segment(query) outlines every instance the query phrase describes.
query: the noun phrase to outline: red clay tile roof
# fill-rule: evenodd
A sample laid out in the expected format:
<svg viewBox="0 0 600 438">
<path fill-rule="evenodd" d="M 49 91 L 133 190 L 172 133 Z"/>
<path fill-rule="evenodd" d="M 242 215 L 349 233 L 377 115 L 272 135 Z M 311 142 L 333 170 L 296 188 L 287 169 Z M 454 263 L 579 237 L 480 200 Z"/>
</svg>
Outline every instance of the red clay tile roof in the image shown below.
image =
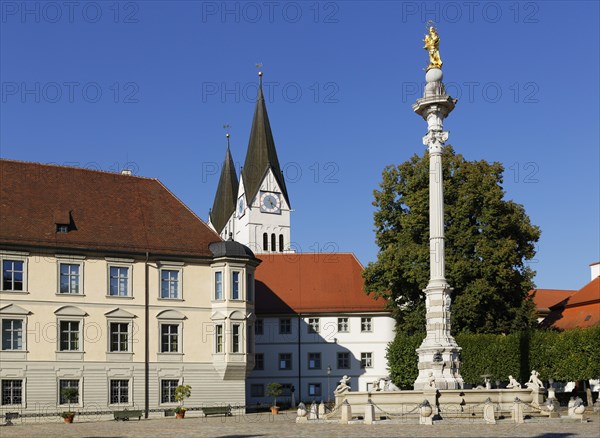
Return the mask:
<svg viewBox="0 0 600 438">
<path fill-rule="evenodd" d="M 361 273 L 363 268 L 353 254 L 341 253 L 309 253 L 305 254 L 263 254 L 259 256 L 262 262 L 255 272 L 256 286 L 256 314 L 322 313 L 339 312 L 384 312 L 386 302 L 382 299 L 375 300 L 363 291 L 364 282 Z"/>
<path fill-rule="evenodd" d="M 576 290 L 567 290 L 545 289 L 534 289 L 529 291 L 529 295 L 533 295 L 533 301 L 535 305 L 538 310 L 547 310 L 551 307 L 564 301 L 577 292 Z"/>
<path fill-rule="evenodd" d="M 544 321 L 544 325 L 553 327 L 565 330 L 592 326 L 600 323 L 600 277 L 597 277 L 573 295 L 564 303 L 560 303 L 552 307 L 550 315 Z"/>
<path fill-rule="evenodd" d="M 212 242 L 222 240 L 209 227 L 157 180 L 146 178 L 78 168 L 7 160 L 0 160 L 0 244 L 23 246 L 42 246 L 57 248 L 145 253 L 202 257 L 212 255 L 207 246 Z M 69 233 L 56 233 L 57 221 L 62 222 L 68 219 L 71 224 Z"/>
</svg>

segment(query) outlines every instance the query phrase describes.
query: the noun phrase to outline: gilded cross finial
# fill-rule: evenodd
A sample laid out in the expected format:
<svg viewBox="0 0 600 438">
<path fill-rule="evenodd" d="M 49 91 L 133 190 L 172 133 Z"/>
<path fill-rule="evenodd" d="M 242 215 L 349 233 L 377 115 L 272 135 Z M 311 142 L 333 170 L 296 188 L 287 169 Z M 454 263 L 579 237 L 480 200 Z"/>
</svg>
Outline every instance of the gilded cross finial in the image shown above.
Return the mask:
<svg viewBox="0 0 600 438">
<path fill-rule="evenodd" d="M 226 124 L 223 125 L 223 127 L 226 131 L 227 145 L 229 149 L 230 143 L 230 135 L 229 131 L 230 125 L 226 123 Z"/>
<path fill-rule="evenodd" d="M 429 55 L 429 64 L 426 70 L 434 69 L 441 69 L 443 63 L 440 57 L 439 50 L 439 46 L 440 38 L 434 23 L 430 20 L 427 24 L 428 30 L 428 34 L 425 35 L 424 42 L 424 49 L 428 51 Z"/>
</svg>

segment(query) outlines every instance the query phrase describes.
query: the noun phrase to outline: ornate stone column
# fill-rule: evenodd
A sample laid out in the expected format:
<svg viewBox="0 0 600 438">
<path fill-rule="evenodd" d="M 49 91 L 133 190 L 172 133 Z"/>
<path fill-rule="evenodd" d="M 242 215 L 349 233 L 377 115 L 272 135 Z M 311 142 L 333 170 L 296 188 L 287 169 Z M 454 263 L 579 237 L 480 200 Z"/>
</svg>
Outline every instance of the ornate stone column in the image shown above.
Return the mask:
<svg viewBox="0 0 600 438">
<path fill-rule="evenodd" d="M 443 130 L 443 121 L 454 108 L 457 101 L 446 94 L 438 49 L 439 39 L 436 32 L 430 28 L 430 36 L 434 31 L 437 45 L 428 47 L 426 38 L 426 48 L 429 49 L 431 63 L 426 74 L 426 84 L 423 98 L 419 99 L 413 106 L 413 110 L 427 121 L 428 127 L 427 133 L 423 138 L 423 144 L 428 147 L 430 162 L 429 190 L 430 260 L 430 280 L 424 292 L 426 300 L 426 337 L 420 347 L 416 350 L 419 357 L 419 374 L 414 384 L 414 389 L 426 389 L 434 387 L 438 389 L 461 389 L 464 383 L 459 371 L 460 365 L 460 349 L 451 334 L 450 327 L 451 288 L 445 278 L 444 215 L 443 179 L 442 170 L 442 148 L 448 138 L 448 132 Z M 436 52 L 432 58 L 432 50 Z"/>
</svg>

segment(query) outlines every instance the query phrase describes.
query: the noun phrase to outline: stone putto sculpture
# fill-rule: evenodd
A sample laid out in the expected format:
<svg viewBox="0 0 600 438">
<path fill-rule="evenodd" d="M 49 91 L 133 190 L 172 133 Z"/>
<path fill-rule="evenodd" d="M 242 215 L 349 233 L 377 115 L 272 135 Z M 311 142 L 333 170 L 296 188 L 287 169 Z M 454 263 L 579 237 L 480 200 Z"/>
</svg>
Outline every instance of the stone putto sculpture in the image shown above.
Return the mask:
<svg viewBox="0 0 600 438">
<path fill-rule="evenodd" d="M 339 385 L 335 388 L 334 393 L 336 394 L 340 394 L 344 392 L 352 390 L 351 389 L 351 388 L 348 384 L 348 382 L 352 379 L 346 375 L 344 375 L 339 382 Z"/>
<path fill-rule="evenodd" d="M 543 384 L 539 378 L 539 374 L 536 370 L 532 370 L 531 375 L 529 380 L 525 385 L 530 389 L 535 390 L 544 389 L 544 388 Z"/>
<path fill-rule="evenodd" d="M 509 382 L 506 387 L 510 389 L 521 389 L 521 384 L 511 375 L 509 375 Z"/>
</svg>

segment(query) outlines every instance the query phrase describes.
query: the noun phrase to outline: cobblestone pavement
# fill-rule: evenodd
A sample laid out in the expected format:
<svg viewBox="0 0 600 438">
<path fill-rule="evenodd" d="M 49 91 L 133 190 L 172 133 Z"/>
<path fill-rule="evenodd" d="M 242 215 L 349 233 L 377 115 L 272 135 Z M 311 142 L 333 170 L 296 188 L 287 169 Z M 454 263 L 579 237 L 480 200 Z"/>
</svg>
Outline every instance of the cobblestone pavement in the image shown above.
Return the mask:
<svg viewBox="0 0 600 438">
<path fill-rule="evenodd" d="M 525 437 L 551 438 L 600 437 L 600 416 L 596 414 L 588 415 L 589 421 L 585 423 L 555 419 L 550 420 L 536 419 L 528 420 L 525 424 L 517 425 L 501 419 L 496 425 L 487 425 L 480 422 L 456 422 L 449 420 L 437 423 L 432 426 L 417 425 L 416 420 L 399 423 L 383 422 L 372 425 L 355 424 L 343 425 L 331 423 L 307 424 L 296 424 L 294 413 L 275 415 L 265 414 L 252 414 L 236 417 L 211 417 L 207 418 L 191 417 L 181 420 L 169 418 L 122 422 L 108 421 L 86 422 L 77 422 L 69 425 L 57 421 L 49 423 L 17 423 L 12 426 L 0 427 L 0 438 L 58 437 L 62 438 L 75 437 L 183 437 L 249 437 L 305 437 L 316 438 L 339 437 Z"/>
</svg>

